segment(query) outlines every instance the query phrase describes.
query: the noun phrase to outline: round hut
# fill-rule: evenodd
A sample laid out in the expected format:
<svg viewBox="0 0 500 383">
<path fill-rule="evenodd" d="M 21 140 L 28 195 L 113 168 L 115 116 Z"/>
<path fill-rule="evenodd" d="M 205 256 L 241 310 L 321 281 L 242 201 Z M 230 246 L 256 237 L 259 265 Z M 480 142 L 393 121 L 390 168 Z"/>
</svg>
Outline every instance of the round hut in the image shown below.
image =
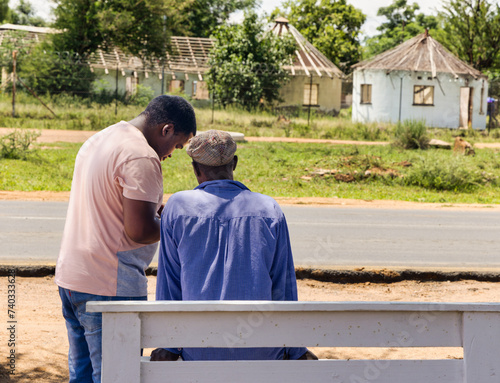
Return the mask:
<svg viewBox="0 0 500 383">
<path fill-rule="evenodd" d="M 395 122 L 407 120 L 424 120 L 429 127 L 455 128 L 470 127 L 477 129 L 485 129 L 486 121 L 488 86 L 487 76 L 460 60 L 448 51 L 426 32 L 407 41 L 392 49 L 354 66 L 352 120 L 359 122 Z"/>
</svg>

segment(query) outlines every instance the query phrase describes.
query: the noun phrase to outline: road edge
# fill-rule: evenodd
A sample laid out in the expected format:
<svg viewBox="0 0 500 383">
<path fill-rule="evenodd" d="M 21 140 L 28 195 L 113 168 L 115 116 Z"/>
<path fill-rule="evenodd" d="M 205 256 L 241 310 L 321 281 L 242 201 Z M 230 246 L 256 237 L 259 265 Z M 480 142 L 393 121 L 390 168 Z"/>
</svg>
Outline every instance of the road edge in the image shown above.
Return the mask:
<svg viewBox="0 0 500 383">
<path fill-rule="evenodd" d="M 298 267 L 295 269 L 297 279 L 309 279 L 324 282 L 343 284 L 366 283 L 394 283 L 404 281 L 439 282 L 469 280 L 474 280 L 484 282 L 500 282 L 500 271 L 477 271 L 455 270 L 427 270 L 405 269 L 398 270 L 390 269 L 371 270 L 353 269 L 326 269 L 316 268 Z M 38 265 L 34 266 L 24 265 L 0 265 L 0 277 L 5 277 L 14 274 L 19 277 L 40 277 L 53 276 L 55 273 L 55 266 L 51 265 Z M 146 271 L 146 275 L 157 276 L 157 267 L 149 267 Z"/>
</svg>

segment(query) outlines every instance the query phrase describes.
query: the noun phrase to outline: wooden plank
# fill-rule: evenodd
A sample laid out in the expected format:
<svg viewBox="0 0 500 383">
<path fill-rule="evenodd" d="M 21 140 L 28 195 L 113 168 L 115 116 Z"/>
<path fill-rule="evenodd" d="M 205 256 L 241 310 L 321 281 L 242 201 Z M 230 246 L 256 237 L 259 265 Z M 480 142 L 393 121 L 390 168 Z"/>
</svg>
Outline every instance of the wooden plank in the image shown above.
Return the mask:
<svg viewBox="0 0 500 383">
<path fill-rule="evenodd" d="M 428 360 L 424 361 L 410 360 L 322 360 L 318 361 L 223 361 L 215 362 L 211 361 L 181 362 L 141 362 L 142 383 L 175 382 L 175 383 L 194 382 L 214 383 L 227 382 L 250 383 L 278 382 L 339 383 L 366 383 L 370 382 L 385 383 L 456 383 L 463 382 L 463 365 L 462 360 Z"/>
<path fill-rule="evenodd" d="M 357 311 L 365 312 L 374 311 L 458 311 L 467 312 L 473 311 L 482 312 L 500 312 L 500 303 L 465 303 L 399 302 L 310 302 L 244 301 L 133 301 L 117 301 L 113 302 L 89 302 L 86 309 L 91 312 L 160 312 L 164 311 L 191 312 L 220 312 L 225 311 L 229 312 L 236 311 L 244 312 L 253 311 L 286 311 L 291 313 L 296 312 L 321 311 L 328 312 Z"/>
<path fill-rule="evenodd" d="M 427 45 L 430 57 L 430 61 L 431 67 L 432 78 L 435 78 L 436 76 L 436 67 L 434 59 L 433 50 L 431 46 L 432 45 L 428 43 Z M 430 40 L 429 38 L 428 40 Z"/>
<path fill-rule="evenodd" d="M 141 346 L 146 348 L 153 347 L 228 347 L 275 347 L 284 345 L 292 347 L 304 346 L 311 347 L 462 347 L 461 328 L 461 313 L 455 312 L 276 312 L 253 312 L 159 313 L 141 313 L 142 337 Z"/>
<path fill-rule="evenodd" d="M 110 313 L 103 314 L 102 346 L 102 372 L 101 374 L 103 383 L 135 383 L 140 382 L 140 323 L 139 314 L 135 313 L 122 313 L 118 314 Z"/>
<path fill-rule="evenodd" d="M 470 88 L 468 87 L 461 87 L 460 90 L 460 114 L 459 127 L 467 128 L 468 126 L 469 116 Z"/>
<path fill-rule="evenodd" d="M 311 56 L 309 54 L 304 46 L 300 40 L 301 35 L 300 34 L 295 28 L 290 28 L 289 30 L 297 43 L 303 52 L 318 75 L 320 77 L 322 77 L 322 73 L 320 72 Z M 303 63 L 301 57 L 300 59 L 301 63 L 305 66 Z"/>
<path fill-rule="evenodd" d="M 500 380 L 500 359 L 498 350 L 500 343 L 500 313 L 486 313 L 468 312 L 464 314 L 463 324 L 464 322 L 464 358 L 466 383 L 498 383 Z"/>
</svg>

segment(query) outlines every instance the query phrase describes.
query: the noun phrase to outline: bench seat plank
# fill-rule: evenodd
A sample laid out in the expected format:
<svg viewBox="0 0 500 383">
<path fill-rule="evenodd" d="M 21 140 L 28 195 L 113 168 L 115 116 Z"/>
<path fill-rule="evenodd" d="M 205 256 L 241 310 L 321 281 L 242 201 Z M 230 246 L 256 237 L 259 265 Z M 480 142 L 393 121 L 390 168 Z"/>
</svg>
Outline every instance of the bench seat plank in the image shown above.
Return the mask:
<svg viewBox="0 0 500 383">
<path fill-rule="evenodd" d="M 367 383 L 371 382 L 384 383 L 456 383 L 463 382 L 463 365 L 460 360 L 349 360 L 291 361 L 229 361 L 165 362 L 148 362 L 146 357 L 141 364 L 141 383 L 158 383 L 162 382 L 183 383 L 193 382 L 214 383 L 233 383 L 297 382 L 318 383 L 322 382 L 335 383 Z"/>
<path fill-rule="evenodd" d="M 111 302 L 89 302 L 86 309 L 90 312 L 146 312 L 177 311 L 194 312 L 247 311 L 287 311 L 292 312 L 315 311 L 390 311 L 473 311 L 478 312 L 485 311 L 500 312 L 500 303 L 454 303 L 412 302 L 329 302 L 255 301 L 136 301 L 115 301 Z"/>
<path fill-rule="evenodd" d="M 204 347 L 209 344 L 213 347 L 272 347 L 278 345 L 293 347 L 462 347 L 462 314 L 458 312 L 422 312 L 400 311 L 393 312 L 381 311 L 368 315 L 364 312 L 337 312 L 333 315 L 329 312 L 210 312 L 196 314 L 185 312 L 150 313 L 146 315 L 141 314 L 142 334 L 141 346 L 146 348 L 161 347 L 175 348 L 180 347 Z"/>
</svg>

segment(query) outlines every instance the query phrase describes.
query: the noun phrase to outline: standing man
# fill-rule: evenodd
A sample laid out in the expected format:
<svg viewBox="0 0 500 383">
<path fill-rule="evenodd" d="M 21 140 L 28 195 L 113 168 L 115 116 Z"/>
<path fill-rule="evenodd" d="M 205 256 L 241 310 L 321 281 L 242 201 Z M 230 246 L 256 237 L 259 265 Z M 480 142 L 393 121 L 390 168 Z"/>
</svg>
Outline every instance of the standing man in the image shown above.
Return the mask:
<svg viewBox="0 0 500 383">
<path fill-rule="evenodd" d="M 191 105 L 181 97 L 159 96 L 151 101 L 141 114 L 129 122 L 122 121 L 103 130 L 87 140 L 81 148 L 76 158 L 68 211 L 60 252 L 57 262 L 55 282 L 58 286 L 69 339 L 69 362 L 70 382 L 100 382 L 101 372 L 101 339 L 102 317 L 100 313 L 86 313 L 87 301 L 138 300 L 147 300 L 147 281 L 145 270 L 153 258 L 160 235 L 160 220 L 163 192 L 163 181 L 161 163 L 176 149 L 181 149 L 196 132 L 195 114 Z"/>
<path fill-rule="evenodd" d="M 156 300 L 263 300 L 292 301 L 297 300 L 297 287 L 288 231 L 285 217 L 276 201 L 270 197 L 252 192 L 243 184 L 233 180 L 233 173 L 239 159 L 235 156 L 236 144 L 229 133 L 211 130 L 192 139 L 186 153 L 192 158 L 193 169 L 199 184 L 194 190 L 179 192 L 170 197 L 162 214 L 162 225 L 156 296 Z M 171 349 L 155 349 L 150 360 L 177 360 L 181 355 L 183 360 L 250 360 L 316 358 L 305 348 L 281 348 Z"/>
</svg>

